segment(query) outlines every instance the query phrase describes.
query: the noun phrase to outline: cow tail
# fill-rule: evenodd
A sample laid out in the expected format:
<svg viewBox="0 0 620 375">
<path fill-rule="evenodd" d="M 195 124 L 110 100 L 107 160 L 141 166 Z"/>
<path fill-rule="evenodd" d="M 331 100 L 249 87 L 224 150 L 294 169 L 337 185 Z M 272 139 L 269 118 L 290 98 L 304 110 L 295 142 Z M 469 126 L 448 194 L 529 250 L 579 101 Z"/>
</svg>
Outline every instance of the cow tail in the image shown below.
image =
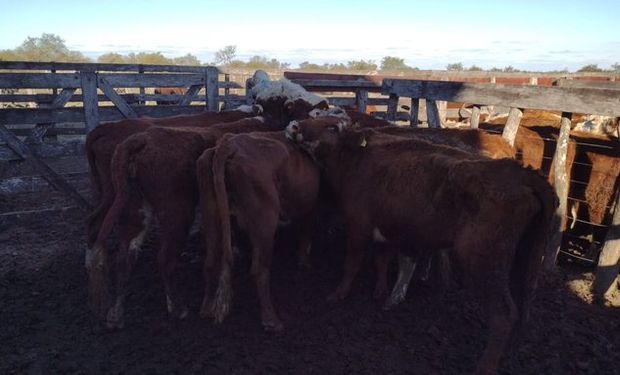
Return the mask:
<svg viewBox="0 0 620 375">
<path fill-rule="evenodd" d="M 549 183 L 541 176 L 530 170 L 526 170 L 525 184 L 531 189 L 533 194 L 532 201 L 538 208 L 527 227 L 519 242 L 511 273 L 511 287 L 513 297 L 518 309 L 518 324 L 521 325 L 527 321 L 529 316 L 529 307 L 533 299 L 548 241 L 554 230 L 560 230 L 557 226 L 560 221 L 554 218 L 558 200 L 556 195 Z"/>
<path fill-rule="evenodd" d="M 106 214 L 98 233 L 94 245 L 87 255 L 86 266 L 89 272 L 89 288 L 91 299 L 96 310 L 100 312 L 105 305 L 108 296 L 107 279 L 106 275 L 108 270 L 107 262 L 107 254 L 105 250 L 105 246 L 106 242 L 125 207 L 129 199 L 130 189 L 129 185 L 131 164 L 133 155 L 141 150 L 145 145 L 145 141 L 143 135 L 139 135 L 128 138 L 125 142 L 118 145 L 112 159 L 111 168 L 112 183 L 115 190 L 115 198 L 112 205 Z"/>
<path fill-rule="evenodd" d="M 230 210 L 225 178 L 225 164 L 227 160 L 232 154 L 232 148 L 227 146 L 227 142 L 222 142 L 216 149 L 214 154 L 212 167 L 213 177 L 213 183 L 217 212 L 217 222 L 220 230 L 219 237 L 221 241 L 221 245 L 219 250 L 221 254 L 220 261 L 220 269 L 218 281 L 211 312 L 216 322 L 222 322 L 229 311 L 232 297 L 231 275 L 231 271 L 233 260 L 233 255 L 231 239 Z M 210 249 L 210 251 L 217 251 L 217 249 Z"/>
</svg>

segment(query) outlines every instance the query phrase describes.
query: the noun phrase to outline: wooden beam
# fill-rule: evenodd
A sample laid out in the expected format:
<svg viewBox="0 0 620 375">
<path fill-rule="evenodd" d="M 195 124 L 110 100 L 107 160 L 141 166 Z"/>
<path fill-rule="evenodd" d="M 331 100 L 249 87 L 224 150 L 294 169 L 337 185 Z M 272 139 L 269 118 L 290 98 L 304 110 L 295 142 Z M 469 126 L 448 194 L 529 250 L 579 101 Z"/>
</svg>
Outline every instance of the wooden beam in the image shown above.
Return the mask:
<svg viewBox="0 0 620 375">
<path fill-rule="evenodd" d="M 75 107 L 57 108 L 9 109 L 0 110 L 0 124 L 9 124 L 13 125 L 24 124 L 33 124 L 47 122 L 67 123 L 84 122 L 84 113 L 83 108 Z M 154 117 L 171 116 L 181 114 L 189 114 L 198 113 L 204 111 L 204 106 L 139 106 L 133 107 L 138 116 L 150 116 Z M 99 121 L 116 121 L 125 118 L 116 108 L 107 105 L 103 107 L 99 107 L 98 112 Z"/>
<path fill-rule="evenodd" d="M 399 98 L 398 96 L 394 94 L 390 94 L 389 99 L 387 110 L 387 120 L 391 121 L 395 121 L 396 119 L 396 114 L 398 110 L 398 104 Z"/>
<path fill-rule="evenodd" d="M 427 98 L 426 101 L 427 122 L 429 128 L 441 128 L 441 123 L 438 109 L 437 104 L 435 100 L 431 100 Z"/>
<path fill-rule="evenodd" d="M 10 148 L 26 161 L 32 163 L 33 165 L 52 186 L 71 197 L 82 209 L 90 211 L 92 209 L 92 205 L 69 184 L 44 162 L 31 152 L 28 147 L 24 144 L 4 126 L 0 124 L 0 138 L 4 140 Z"/>
<path fill-rule="evenodd" d="M 98 126 L 99 122 L 97 95 L 97 74 L 94 72 L 80 72 L 81 80 L 81 85 L 83 96 L 83 101 L 84 121 L 86 125 L 87 133 L 88 133 Z"/>
<path fill-rule="evenodd" d="M 419 118 L 420 100 L 419 98 L 411 98 L 410 119 L 410 126 L 413 127 L 418 127 Z"/>
<path fill-rule="evenodd" d="M 366 110 L 368 99 L 368 91 L 366 90 L 361 89 L 356 91 L 355 103 L 359 112 L 364 113 L 366 112 Z"/>
<path fill-rule="evenodd" d="M 393 93 L 400 96 L 409 97 L 422 97 L 434 100 L 442 100 L 465 103 L 479 103 L 489 105 L 498 105 L 522 108 L 536 109 L 595 114 L 613 116 L 620 116 L 620 100 L 618 100 L 618 90 L 583 88 L 574 88 L 495 84 L 497 85 L 434 81 L 383 79 L 382 94 L 388 94 Z"/>
<path fill-rule="evenodd" d="M 130 118 L 130 119 L 138 117 L 132 107 L 118 94 L 105 78 L 99 75 L 98 78 L 98 86 L 104 93 L 114 104 L 118 110 L 122 113 L 125 118 Z"/>
<path fill-rule="evenodd" d="M 514 147 L 514 144 L 520 121 L 524 113 L 518 108 L 511 108 L 509 115 L 503 130 L 502 137 L 507 140 L 510 145 Z"/>
<path fill-rule="evenodd" d="M 187 91 L 183 97 L 179 102 L 178 105 L 185 106 L 190 105 L 192 101 L 196 98 L 197 94 L 201 89 L 204 85 L 192 85 Z"/>
<path fill-rule="evenodd" d="M 32 129 L 30 133 L 24 141 L 25 144 L 40 143 L 43 141 L 43 137 L 48 133 L 50 129 L 54 127 L 55 122 L 46 122 L 44 123 L 39 123 Z M 76 90 L 75 88 L 66 88 L 61 91 L 60 95 L 55 97 L 51 104 L 47 105 L 39 105 L 45 108 L 61 108 L 65 106 L 65 105 L 73 95 Z"/>
<path fill-rule="evenodd" d="M 476 105 L 472 107 L 472 110 L 470 120 L 470 128 L 473 129 L 478 129 L 479 125 L 480 111 L 480 107 Z"/>
<path fill-rule="evenodd" d="M 54 69 L 58 71 L 81 71 L 85 70 L 92 71 L 111 71 L 138 72 L 141 66 L 144 72 L 165 72 L 188 73 L 204 73 L 205 66 L 158 65 L 126 64 L 107 64 L 85 63 L 39 62 L 13 61 L 0 61 L 0 70 L 50 70 Z"/>
<path fill-rule="evenodd" d="M 553 223 L 552 227 L 555 231 L 553 232 L 549 241 L 545 256 L 544 265 L 545 269 L 550 270 L 554 268 L 559 251 L 561 246 L 563 229 L 567 212 L 569 184 L 567 170 L 567 159 L 569 138 L 572 114 L 566 112 L 562 114 L 560 129 L 560 133 L 558 137 L 556 149 L 554 157 L 554 188 L 559 200 L 559 204 L 553 219 Z"/>
<path fill-rule="evenodd" d="M 604 302 L 606 298 L 612 294 L 618 287 L 620 266 L 620 188 L 617 189 L 615 199 L 613 216 L 611 224 L 606 235 L 604 244 L 599 259 L 592 290 L 595 300 L 599 302 Z"/>
<path fill-rule="evenodd" d="M 554 81 L 554 85 L 559 87 L 582 88 L 596 88 L 605 89 L 620 90 L 620 82 L 611 81 L 593 81 L 577 80 L 559 79 Z"/>
<path fill-rule="evenodd" d="M 121 87 L 125 88 L 145 86 L 146 87 L 179 87 L 188 86 L 196 84 L 204 85 L 205 76 L 201 74 L 155 74 L 155 73 L 139 75 L 140 74 L 116 73 L 98 73 L 99 77 L 102 77 L 106 79 L 112 87 Z"/>
<path fill-rule="evenodd" d="M 205 70 L 204 82 L 207 100 L 207 110 L 212 111 L 219 111 L 219 72 L 217 68 L 207 67 Z"/>
<path fill-rule="evenodd" d="M 0 88 L 18 88 L 22 89 L 31 88 L 80 88 L 80 76 L 76 73 L 0 73 Z"/>
<path fill-rule="evenodd" d="M 363 81 L 359 80 L 355 81 L 325 80 L 321 79 L 317 80 L 305 79 L 293 79 L 292 82 L 299 84 L 309 91 L 345 91 L 349 92 L 354 91 L 357 89 L 365 89 L 371 92 L 381 92 L 381 84 L 370 81 Z"/>
</svg>

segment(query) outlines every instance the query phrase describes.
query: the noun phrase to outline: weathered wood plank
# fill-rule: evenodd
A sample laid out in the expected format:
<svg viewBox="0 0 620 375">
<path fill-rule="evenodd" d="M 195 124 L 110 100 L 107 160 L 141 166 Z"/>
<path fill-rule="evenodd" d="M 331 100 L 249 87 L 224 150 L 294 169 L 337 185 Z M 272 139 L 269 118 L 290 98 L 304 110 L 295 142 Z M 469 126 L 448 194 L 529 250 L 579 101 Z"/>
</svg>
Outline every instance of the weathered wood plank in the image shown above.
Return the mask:
<svg viewBox="0 0 620 375">
<path fill-rule="evenodd" d="M 85 128 L 71 128 L 61 127 L 63 128 L 55 127 L 49 127 L 45 135 L 54 137 L 66 135 L 82 135 L 86 134 Z M 9 129 L 17 136 L 28 136 L 32 134 L 34 128 L 30 128 L 26 129 L 22 128 L 23 129 Z M 32 142 L 27 139 L 23 141 L 26 145 Z"/>
<path fill-rule="evenodd" d="M 200 91 L 203 86 L 201 85 L 192 85 L 187 91 L 185 95 L 179 100 L 178 105 L 182 106 L 186 106 L 191 104 L 191 102 L 195 100 L 196 97 L 198 92 Z"/>
<path fill-rule="evenodd" d="M 437 104 L 435 100 L 431 100 L 427 98 L 426 101 L 426 108 L 428 127 L 431 128 L 441 128 L 441 123 L 438 109 Z"/>
<path fill-rule="evenodd" d="M 518 108 L 511 108 L 510 112 L 502 133 L 502 137 L 507 140 L 510 145 L 513 146 L 515 141 L 520 121 L 524 113 Z"/>
<path fill-rule="evenodd" d="M 554 86 L 562 87 L 581 88 L 598 88 L 605 89 L 620 90 L 620 82 L 612 81 L 593 81 L 577 80 L 559 79 L 554 82 Z"/>
<path fill-rule="evenodd" d="M 0 73 L 0 88 L 22 88 L 26 89 L 31 88 L 80 88 L 80 74 L 72 73 Z"/>
<path fill-rule="evenodd" d="M 87 133 L 91 131 L 98 126 L 99 122 L 97 95 L 97 74 L 94 72 L 80 72 L 81 80 L 81 87 L 83 95 L 83 105 L 84 121 L 86 124 Z"/>
<path fill-rule="evenodd" d="M 0 110 L 0 124 L 33 124 L 45 122 L 70 123 L 84 122 L 84 116 L 83 109 L 78 107 L 62 108 L 9 109 Z M 204 111 L 204 106 L 192 105 L 194 106 L 139 106 L 133 107 L 136 113 L 140 116 L 151 116 L 155 117 L 170 116 L 187 113 L 198 113 Z M 99 121 L 116 121 L 124 118 L 115 107 L 108 106 L 106 107 L 99 107 Z"/>
<path fill-rule="evenodd" d="M 207 109 L 211 111 L 219 111 L 219 72 L 216 68 L 208 67 L 205 72 L 203 83 L 205 86 L 206 95 L 207 99 Z"/>
<path fill-rule="evenodd" d="M 104 73 L 98 73 L 99 77 L 102 77 L 106 79 L 112 87 L 119 87 L 128 88 L 144 86 L 147 87 L 180 87 L 189 86 L 197 84 L 204 85 L 205 78 L 203 74 L 142 74 Z"/>
<path fill-rule="evenodd" d="M 602 302 L 618 288 L 620 265 L 620 187 L 616 192 L 616 196 L 614 206 L 614 210 L 611 224 L 606 235 L 604 245 L 600 255 L 593 285 L 593 292 L 595 300 Z"/>
<path fill-rule="evenodd" d="M 364 113 L 366 112 L 366 110 L 368 99 L 368 91 L 366 90 L 357 90 L 356 92 L 355 101 L 357 108 L 359 112 Z"/>
<path fill-rule="evenodd" d="M 470 120 L 470 128 L 473 129 L 478 129 L 479 125 L 480 113 L 480 107 L 478 106 L 473 106 L 472 109 Z"/>
<path fill-rule="evenodd" d="M 544 265 L 545 269 L 550 270 L 554 268 L 559 251 L 561 247 L 563 228 L 566 221 L 565 219 L 567 211 L 569 183 L 567 175 L 567 159 L 569 138 L 572 113 L 563 113 L 561 119 L 560 132 L 558 138 L 554 159 L 554 188 L 559 200 L 559 204 L 553 219 L 553 227 L 555 231 L 550 238 L 545 256 Z"/>
<path fill-rule="evenodd" d="M 52 186 L 71 197 L 81 208 L 89 211 L 92 209 L 92 205 L 69 184 L 43 161 L 30 151 L 28 147 L 24 144 L 4 126 L 0 124 L 0 138 L 4 140 L 10 148 L 27 161 L 34 164 L 34 166 Z"/>
<path fill-rule="evenodd" d="M 347 81 L 325 80 L 293 79 L 292 82 L 302 85 L 307 91 L 353 91 L 356 89 L 365 89 L 371 92 L 381 92 L 381 85 L 377 83 L 369 81 Z"/>
<path fill-rule="evenodd" d="M 388 103 L 387 108 L 387 120 L 390 121 L 395 121 L 396 119 L 396 114 L 398 110 L 398 104 L 399 98 L 398 96 L 394 94 L 390 94 Z"/>
<path fill-rule="evenodd" d="M 500 105 L 520 108 L 541 109 L 569 112 L 587 113 L 614 116 L 620 116 L 620 102 L 617 90 L 582 88 L 550 87 L 509 85 L 498 84 L 494 85 L 435 81 L 425 81 L 384 79 L 381 93 L 386 94 L 392 93 L 407 97 L 423 97 L 428 99 L 467 103 L 475 103 L 491 105 Z"/>
<path fill-rule="evenodd" d="M 410 126 L 414 127 L 418 127 L 419 119 L 420 99 L 418 98 L 411 98 L 410 119 Z"/>
<path fill-rule="evenodd" d="M 71 140 L 73 141 L 53 142 L 48 142 L 37 144 L 28 145 L 29 149 L 39 158 L 54 158 L 68 156 L 80 156 L 85 154 L 84 144 L 84 140 Z M 6 145 L 0 145 L 0 161 L 4 162 L 7 161 L 19 161 L 23 159 L 14 151 Z"/>
<path fill-rule="evenodd" d="M 114 104 L 121 113 L 127 118 L 137 118 L 137 115 L 133 109 L 128 103 L 124 101 L 109 83 L 106 78 L 105 78 L 100 75 L 98 77 L 98 86 L 104 93 Z"/>
<path fill-rule="evenodd" d="M 73 63 L 51 62 L 36 62 L 14 61 L 0 61 L 0 70 L 50 70 L 54 69 L 58 71 L 80 71 L 84 70 L 97 71 L 131 71 L 138 72 L 141 66 L 144 72 L 166 72 L 189 73 L 201 73 L 205 71 L 205 66 L 190 66 L 168 65 L 153 65 L 131 64 L 109 64 L 87 63 Z"/>
</svg>

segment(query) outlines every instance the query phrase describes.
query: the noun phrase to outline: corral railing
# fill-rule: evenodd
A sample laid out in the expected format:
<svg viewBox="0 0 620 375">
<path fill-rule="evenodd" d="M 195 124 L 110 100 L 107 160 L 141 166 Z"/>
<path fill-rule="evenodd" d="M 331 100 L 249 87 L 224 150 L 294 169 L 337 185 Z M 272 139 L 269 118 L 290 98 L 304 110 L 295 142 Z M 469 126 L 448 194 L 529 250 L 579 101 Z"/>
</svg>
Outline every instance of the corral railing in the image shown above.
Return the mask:
<svg viewBox="0 0 620 375">
<path fill-rule="evenodd" d="M 229 94 L 230 88 L 243 88 L 215 67 L 118 64 L 89 64 L 42 62 L 0 62 L 0 156 L 0 160 L 24 160 L 30 162 L 51 185 L 73 197 L 83 208 L 90 205 L 68 183 L 41 159 L 48 157 L 83 153 L 83 138 L 75 142 L 45 142 L 61 136 L 84 135 L 102 122 L 145 116 L 158 117 L 200 112 L 206 110 L 218 111 L 222 102 L 237 102 L 244 98 Z M 170 93 L 156 93 L 155 88 L 176 88 Z M 162 102 L 174 105 L 154 105 Z"/>
</svg>

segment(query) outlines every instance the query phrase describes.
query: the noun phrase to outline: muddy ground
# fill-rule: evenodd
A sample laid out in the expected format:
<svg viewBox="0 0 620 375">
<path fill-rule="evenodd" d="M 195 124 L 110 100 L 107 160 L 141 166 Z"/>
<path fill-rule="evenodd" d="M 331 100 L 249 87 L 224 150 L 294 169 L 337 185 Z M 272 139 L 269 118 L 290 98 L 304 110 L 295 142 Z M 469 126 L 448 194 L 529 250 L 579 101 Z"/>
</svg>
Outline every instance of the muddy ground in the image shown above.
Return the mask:
<svg viewBox="0 0 620 375">
<path fill-rule="evenodd" d="M 0 218 L 0 374 L 146 373 L 153 374 L 253 374 L 257 373 L 456 374 L 472 371 L 485 343 L 487 331 L 478 306 L 458 283 L 442 293 L 433 283 L 415 281 L 406 301 L 393 311 L 383 311 L 372 297 L 374 270 L 369 259 L 348 300 L 337 304 L 328 304 L 325 299 L 337 282 L 343 262 L 343 233 L 330 225 L 323 225 L 314 245 L 311 271 L 296 267 L 291 235 L 285 230 L 279 235 L 272 274 L 273 296 L 278 310 L 286 325 L 285 332 L 273 335 L 262 332 L 247 255 L 235 263 L 233 309 L 228 319 L 218 326 L 199 318 L 198 312 L 202 289 L 199 261 L 203 242 L 197 232 L 192 235 L 183 258 L 182 274 L 191 308 L 190 316 L 184 322 L 168 319 L 154 260 L 158 237 L 156 232 L 150 234 L 131 281 L 126 313 L 126 329 L 107 333 L 93 318 L 87 302 L 86 274 L 83 265 L 84 214 L 75 209 Z M 500 374 L 620 374 L 620 309 L 601 307 L 587 303 L 587 287 L 593 271 L 581 265 L 563 264 L 555 276 L 547 276 L 541 284 L 531 314 L 531 320 L 517 350 L 502 362 Z M 12 196 L 10 202 L 15 206 L 40 205 L 36 193 Z"/>
</svg>

